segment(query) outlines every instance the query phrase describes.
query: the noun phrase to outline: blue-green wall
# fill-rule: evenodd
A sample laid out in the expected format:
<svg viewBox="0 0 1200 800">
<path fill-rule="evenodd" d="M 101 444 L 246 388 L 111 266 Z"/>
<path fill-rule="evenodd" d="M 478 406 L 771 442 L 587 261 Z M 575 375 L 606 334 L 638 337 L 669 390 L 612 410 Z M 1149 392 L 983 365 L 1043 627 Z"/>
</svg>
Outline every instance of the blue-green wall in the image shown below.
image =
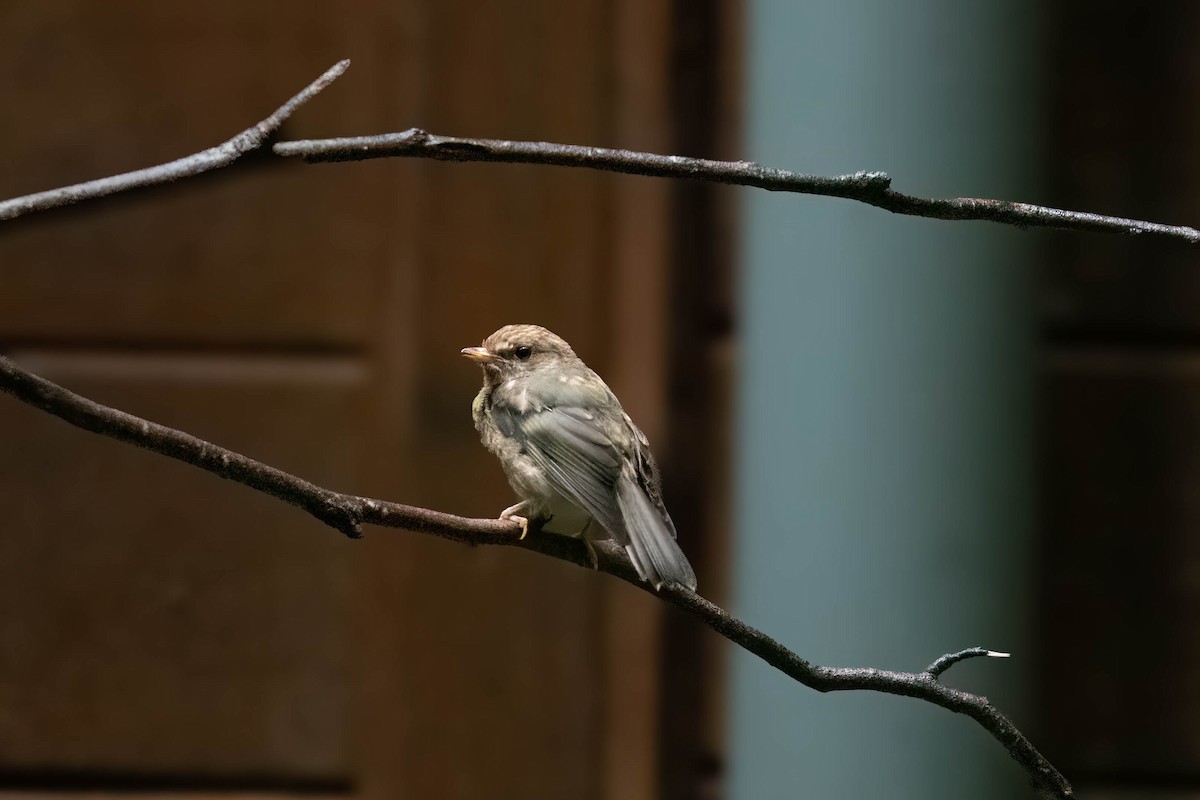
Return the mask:
<svg viewBox="0 0 1200 800">
<path fill-rule="evenodd" d="M 947 682 L 986 694 L 1021 720 L 1030 716 L 1022 701 L 1022 672 L 1029 662 L 1032 410 L 1030 271 L 1036 235 L 985 223 L 953 223 L 898 216 L 847 201 L 745 191 L 743 195 L 740 321 L 743 345 L 739 418 L 739 505 L 734 605 L 737 613 L 818 663 L 916 670 L 946 651 L 977 645 L 1014 650 L 1015 659 L 970 662 L 950 670 Z M 896 189 L 924 195 L 1035 199 L 1039 127 L 1038 22 L 1033 1 L 937 2 L 751 0 L 748 5 L 746 155 L 765 164 L 824 174 L 877 168 L 891 173 Z M 874 694 L 817 694 L 786 679 L 749 655 L 734 655 L 730 795 L 737 800 L 784 798 L 1012 797 L 1026 791 L 1024 776 L 998 744 L 970 720 L 919 702 Z"/>
</svg>

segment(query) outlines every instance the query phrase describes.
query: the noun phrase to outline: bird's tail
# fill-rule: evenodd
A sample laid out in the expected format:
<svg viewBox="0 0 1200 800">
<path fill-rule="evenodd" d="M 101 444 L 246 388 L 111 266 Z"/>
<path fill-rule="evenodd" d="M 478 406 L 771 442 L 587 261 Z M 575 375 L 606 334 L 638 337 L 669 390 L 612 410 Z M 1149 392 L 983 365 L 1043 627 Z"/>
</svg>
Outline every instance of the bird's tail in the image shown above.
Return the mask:
<svg viewBox="0 0 1200 800">
<path fill-rule="evenodd" d="M 625 548 L 640 577 L 654 585 L 657 590 L 664 585 L 672 585 L 695 591 L 697 584 L 695 573 L 676 541 L 675 529 L 666 511 L 652 501 L 641 486 L 632 477 L 623 474 L 617 482 L 617 500 L 628 537 Z"/>
</svg>

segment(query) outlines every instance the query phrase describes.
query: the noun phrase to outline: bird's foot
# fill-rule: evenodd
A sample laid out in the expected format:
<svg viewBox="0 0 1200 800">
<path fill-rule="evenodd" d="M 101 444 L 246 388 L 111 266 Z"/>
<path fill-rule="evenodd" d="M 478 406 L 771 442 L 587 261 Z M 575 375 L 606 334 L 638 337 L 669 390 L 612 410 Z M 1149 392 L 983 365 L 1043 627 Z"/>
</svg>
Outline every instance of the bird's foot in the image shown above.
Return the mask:
<svg viewBox="0 0 1200 800">
<path fill-rule="evenodd" d="M 499 519 L 504 520 L 509 520 L 519 523 L 521 530 L 521 534 L 518 540 L 524 540 L 528 534 L 529 524 L 529 520 L 520 513 L 525 511 L 529 501 L 522 501 L 507 508 L 501 512 Z"/>
<path fill-rule="evenodd" d="M 599 562 L 598 555 L 590 539 L 589 539 L 585 536 L 581 537 L 588 555 L 590 565 L 593 570 L 598 570 L 599 566 Z"/>
</svg>

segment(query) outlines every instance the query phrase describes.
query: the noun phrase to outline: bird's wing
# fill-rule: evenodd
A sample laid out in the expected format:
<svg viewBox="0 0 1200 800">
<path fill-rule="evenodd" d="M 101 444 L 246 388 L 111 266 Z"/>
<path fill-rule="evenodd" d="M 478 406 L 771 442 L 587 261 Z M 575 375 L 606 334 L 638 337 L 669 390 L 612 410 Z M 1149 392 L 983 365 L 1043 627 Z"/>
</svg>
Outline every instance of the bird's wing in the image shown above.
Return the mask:
<svg viewBox="0 0 1200 800">
<path fill-rule="evenodd" d="M 628 544 L 628 535 L 615 500 L 615 487 L 621 472 L 623 455 L 595 421 L 595 413 L 579 407 L 556 407 L 516 416 L 513 421 L 528 455 L 544 472 L 557 491 L 587 511 L 622 545 Z"/>
<path fill-rule="evenodd" d="M 512 417 L 527 454 L 541 467 L 555 489 L 591 514 L 619 544 L 623 545 L 641 576 L 657 586 L 671 582 L 693 590 L 697 584 L 693 570 L 675 540 L 675 528 L 661 500 L 657 469 L 644 436 L 614 402 L 615 411 L 573 406 L 557 406 Z"/>
</svg>

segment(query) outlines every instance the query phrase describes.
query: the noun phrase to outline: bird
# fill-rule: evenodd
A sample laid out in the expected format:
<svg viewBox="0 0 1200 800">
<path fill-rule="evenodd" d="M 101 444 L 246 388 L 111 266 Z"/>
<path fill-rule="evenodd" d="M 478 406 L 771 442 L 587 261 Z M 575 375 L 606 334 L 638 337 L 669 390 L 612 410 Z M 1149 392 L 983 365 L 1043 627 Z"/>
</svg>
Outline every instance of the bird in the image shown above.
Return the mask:
<svg viewBox="0 0 1200 800">
<path fill-rule="evenodd" d="M 472 405 L 473 420 L 484 446 L 498 458 L 519 501 L 500 513 L 500 518 L 519 523 L 524 538 L 533 519 L 546 531 L 582 538 L 595 568 L 598 564 L 592 542 L 610 538 L 623 547 L 640 578 L 659 591 L 665 586 L 696 591 L 696 575 L 677 542 L 676 530 L 663 502 L 660 475 L 646 436 L 634 423 L 605 382 L 585 364 L 563 338 L 536 324 L 514 324 L 501 327 L 476 347 L 464 347 L 460 354 L 482 366 L 483 384 Z"/>
</svg>

